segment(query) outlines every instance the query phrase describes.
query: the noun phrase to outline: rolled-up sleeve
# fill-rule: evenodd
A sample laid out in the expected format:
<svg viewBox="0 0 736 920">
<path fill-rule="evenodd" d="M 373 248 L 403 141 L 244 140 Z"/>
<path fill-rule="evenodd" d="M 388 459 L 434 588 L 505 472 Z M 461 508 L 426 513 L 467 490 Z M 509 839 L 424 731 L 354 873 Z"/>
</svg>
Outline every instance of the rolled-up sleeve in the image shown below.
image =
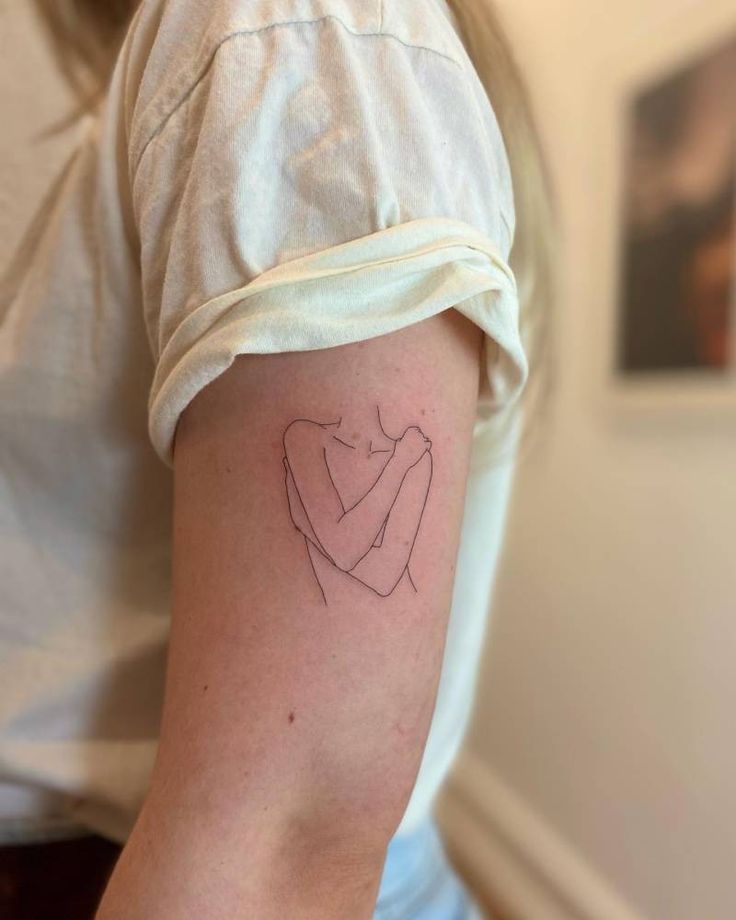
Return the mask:
<svg viewBox="0 0 736 920">
<path fill-rule="evenodd" d="M 149 398 L 149 434 L 155 451 L 171 467 L 177 418 L 198 392 L 230 366 L 236 356 L 327 348 L 388 333 L 455 307 L 484 331 L 483 409 L 487 417 L 516 402 L 529 373 L 520 335 L 516 284 L 508 263 L 513 223 L 513 204 L 506 154 L 490 107 L 484 111 L 464 67 L 430 49 L 407 45 L 391 35 L 357 35 L 344 28 L 337 18 L 318 19 L 224 37 L 206 70 L 148 141 L 135 167 L 132 198 L 140 241 L 144 319 L 156 368 Z"/>
</svg>

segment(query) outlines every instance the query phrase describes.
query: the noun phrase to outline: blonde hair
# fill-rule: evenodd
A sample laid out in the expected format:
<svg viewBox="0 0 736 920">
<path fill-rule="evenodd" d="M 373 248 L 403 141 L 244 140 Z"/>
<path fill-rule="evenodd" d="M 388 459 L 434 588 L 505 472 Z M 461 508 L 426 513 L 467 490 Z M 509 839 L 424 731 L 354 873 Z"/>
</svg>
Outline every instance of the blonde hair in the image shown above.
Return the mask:
<svg viewBox="0 0 736 920">
<path fill-rule="evenodd" d="M 556 366 L 553 359 L 557 352 L 553 345 L 556 311 L 555 243 L 557 239 L 553 188 L 528 91 L 493 3 L 488 0 L 446 0 L 461 30 L 463 43 L 496 114 L 507 152 L 511 171 L 516 217 L 515 235 L 509 261 L 518 285 L 520 334 L 529 362 L 529 379 L 520 400 L 524 405 L 534 402 L 540 415 L 551 397 L 555 384 Z M 526 424 L 523 430 L 524 446 L 530 429 Z"/>
<path fill-rule="evenodd" d="M 552 360 L 557 351 L 552 346 L 556 302 L 554 197 L 528 92 L 497 14 L 491 0 L 445 0 L 459 26 L 461 38 L 496 115 L 508 154 L 512 177 L 516 215 L 516 229 L 509 262 L 518 283 L 520 332 L 529 363 L 529 377 L 519 405 L 535 401 L 539 410 L 549 400 L 555 384 L 556 366 Z M 117 55 L 139 0 L 34 0 L 59 68 L 77 96 L 78 106 L 45 133 L 60 131 L 97 106 L 104 97 Z M 524 424 L 522 441 L 526 443 L 528 426 Z"/>
</svg>

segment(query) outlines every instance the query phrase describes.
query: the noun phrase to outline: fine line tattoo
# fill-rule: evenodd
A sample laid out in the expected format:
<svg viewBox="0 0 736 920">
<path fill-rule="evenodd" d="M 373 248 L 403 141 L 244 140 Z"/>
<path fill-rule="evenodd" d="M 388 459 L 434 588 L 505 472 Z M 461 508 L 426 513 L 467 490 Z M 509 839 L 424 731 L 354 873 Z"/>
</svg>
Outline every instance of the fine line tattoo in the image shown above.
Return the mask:
<svg viewBox="0 0 736 920">
<path fill-rule="evenodd" d="M 382 427 L 379 406 L 373 405 L 363 419 L 340 417 L 336 422 L 321 422 L 299 417 L 288 424 L 283 435 L 283 459 L 286 493 L 291 522 L 304 539 L 310 567 L 325 603 L 339 592 L 340 583 L 348 579 L 385 598 L 400 587 L 415 594 L 418 588 L 408 567 L 428 498 L 432 475 L 432 443 L 417 425 L 408 426 L 398 438 L 391 438 Z"/>
</svg>

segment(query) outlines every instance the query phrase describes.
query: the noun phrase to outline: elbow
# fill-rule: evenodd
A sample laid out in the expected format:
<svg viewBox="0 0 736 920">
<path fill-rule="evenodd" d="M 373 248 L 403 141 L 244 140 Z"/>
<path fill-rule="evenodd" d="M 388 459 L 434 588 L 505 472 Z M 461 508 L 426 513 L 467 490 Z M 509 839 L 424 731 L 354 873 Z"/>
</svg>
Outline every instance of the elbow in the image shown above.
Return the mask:
<svg viewBox="0 0 736 920">
<path fill-rule="evenodd" d="M 344 572 L 349 573 L 358 563 L 368 550 L 362 547 L 358 547 L 351 545 L 350 541 L 345 540 L 337 531 L 330 539 L 325 540 L 320 536 L 320 544 L 324 552 L 337 568 Z"/>
<path fill-rule="evenodd" d="M 346 573 L 350 573 L 353 568 L 357 565 L 361 557 L 359 553 L 347 550 L 343 547 L 336 547 L 333 553 L 330 554 L 330 557 L 337 568 Z"/>
<path fill-rule="evenodd" d="M 401 577 L 401 574 L 397 577 L 387 577 L 375 579 L 369 585 L 376 594 L 383 598 L 387 597 L 393 593 Z"/>
</svg>

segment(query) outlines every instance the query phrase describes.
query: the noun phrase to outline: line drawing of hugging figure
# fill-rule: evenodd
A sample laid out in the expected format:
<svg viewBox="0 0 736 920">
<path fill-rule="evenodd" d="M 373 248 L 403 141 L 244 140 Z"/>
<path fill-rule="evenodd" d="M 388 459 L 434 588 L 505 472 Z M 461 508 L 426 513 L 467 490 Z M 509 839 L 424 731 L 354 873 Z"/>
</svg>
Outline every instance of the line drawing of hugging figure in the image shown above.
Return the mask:
<svg viewBox="0 0 736 920">
<path fill-rule="evenodd" d="M 399 438 L 391 438 L 382 428 L 379 406 L 373 405 L 362 418 L 341 416 L 337 421 L 324 423 L 298 417 L 287 425 L 283 437 L 285 484 L 290 516 L 295 529 L 303 536 L 311 566 L 325 604 L 345 590 L 346 579 L 384 598 L 400 590 L 415 594 L 418 590 L 408 567 L 427 501 L 432 477 L 432 443 L 417 425 L 408 426 Z"/>
</svg>

